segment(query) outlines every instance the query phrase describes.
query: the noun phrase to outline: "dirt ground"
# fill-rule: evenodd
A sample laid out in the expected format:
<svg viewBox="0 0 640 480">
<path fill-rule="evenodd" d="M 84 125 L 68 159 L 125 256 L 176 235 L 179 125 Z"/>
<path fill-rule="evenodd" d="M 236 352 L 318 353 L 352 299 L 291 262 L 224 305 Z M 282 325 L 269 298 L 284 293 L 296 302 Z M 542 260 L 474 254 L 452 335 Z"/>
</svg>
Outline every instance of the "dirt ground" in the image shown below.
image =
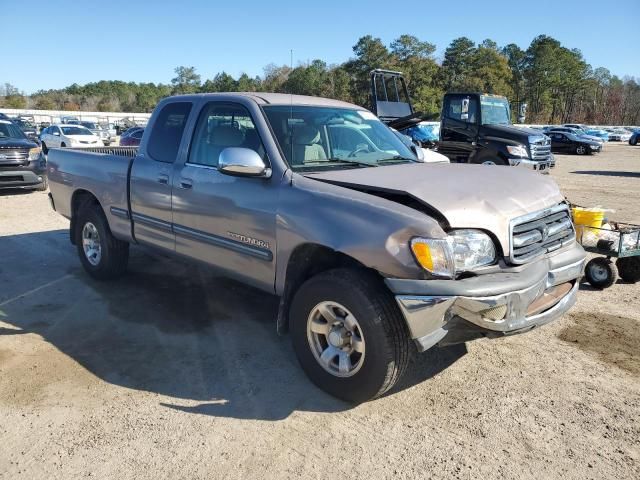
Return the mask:
<svg viewBox="0 0 640 480">
<path fill-rule="evenodd" d="M 487 478 L 640 479 L 640 285 L 619 284 L 600 292 L 583 285 L 576 308 L 556 322 L 527 334 L 498 340 L 480 340 L 459 346 L 432 350 L 413 359 L 409 373 L 400 386 L 384 398 L 354 407 L 331 398 L 313 386 L 299 368 L 287 337 L 278 337 L 274 329 L 275 299 L 186 264 L 134 250 L 130 272 L 120 283 L 95 283 L 84 274 L 68 237 L 66 221 L 51 211 L 45 193 L 0 193 L 0 479 L 63 479 L 91 477 L 116 479 L 309 478 Z M 602 154 L 592 157 L 560 156 L 553 175 L 572 202 L 616 209 L 611 218 L 640 222 L 640 147 L 609 144 Z"/>
</svg>

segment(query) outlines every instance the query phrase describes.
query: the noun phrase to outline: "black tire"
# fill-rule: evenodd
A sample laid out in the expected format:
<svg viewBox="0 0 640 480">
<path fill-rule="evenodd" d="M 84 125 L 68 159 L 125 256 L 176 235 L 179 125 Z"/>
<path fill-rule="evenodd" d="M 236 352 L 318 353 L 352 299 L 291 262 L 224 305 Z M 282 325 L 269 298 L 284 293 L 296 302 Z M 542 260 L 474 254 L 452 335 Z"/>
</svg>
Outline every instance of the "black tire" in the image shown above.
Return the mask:
<svg viewBox="0 0 640 480">
<path fill-rule="evenodd" d="M 63 141 L 63 143 L 61 143 L 60 147 L 62 148 L 66 147 L 66 145 Z"/>
<path fill-rule="evenodd" d="M 475 159 L 470 163 L 475 164 L 484 164 L 493 165 L 491 164 L 502 166 L 506 166 L 507 164 L 504 160 L 496 157 L 485 157 L 483 158 Z M 492 162 L 493 163 L 488 163 L 488 162 Z"/>
<path fill-rule="evenodd" d="M 48 154 L 48 150 L 49 151 L 47 146 L 43 141 L 42 143 L 42 151 L 45 155 Z"/>
<path fill-rule="evenodd" d="M 313 383 L 331 395 L 350 402 L 359 403 L 381 396 L 395 385 L 406 369 L 409 357 L 409 336 L 405 321 L 393 297 L 377 276 L 365 270 L 349 269 L 336 269 L 318 274 L 307 281 L 297 291 L 290 307 L 289 318 L 293 346 L 301 366 Z M 311 312 L 322 302 L 326 301 L 338 303 L 350 311 L 357 320 L 365 348 L 360 368 L 349 377 L 341 377 L 331 373 L 321 366 L 314 353 L 307 334 L 307 325 Z"/>
<path fill-rule="evenodd" d="M 616 263 L 617 268 L 621 279 L 629 283 L 635 283 L 640 281 L 640 257 L 631 257 L 619 258 Z"/>
<path fill-rule="evenodd" d="M 587 148 L 582 145 L 577 146 L 575 152 L 577 155 L 584 155 L 588 153 Z"/>
<path fill-rule="evenodd" d="M 633 137 L 629 139 L 629 144 L 633 146 L 637 145 L 638 139 L 638 137 L 636 136 Z"/>
<path fill-rule="evenodd" d="M 597 257 L 588 262 L 585 268 L 585 276 L 590 285 L 591 285 L 595 288 L 602 289 L 612 286 L 618 279 L 618 270 L 615 264 L 608 259 L 603 257 Z"/>
<path fill-rule="evenodd" d="M 77 219 L 75 223 L 75 239 L 78 255 L 83 266 L 89 275 L 98 280 L 108 280 L 116 278 L 122 275 L 126 271 L 129 257 L 129 244 L 115 238 L 110 231 L 108 223 L 101 207 L 95 203 L 88 203 L 80 207 Z M 95 226 L 99 235 L 99 241 L 101 252 L 101 257 L 95 265 L 90 262 L 85 253 L 83 245 L 83 228 L 89 223 Z"/>
</svg>

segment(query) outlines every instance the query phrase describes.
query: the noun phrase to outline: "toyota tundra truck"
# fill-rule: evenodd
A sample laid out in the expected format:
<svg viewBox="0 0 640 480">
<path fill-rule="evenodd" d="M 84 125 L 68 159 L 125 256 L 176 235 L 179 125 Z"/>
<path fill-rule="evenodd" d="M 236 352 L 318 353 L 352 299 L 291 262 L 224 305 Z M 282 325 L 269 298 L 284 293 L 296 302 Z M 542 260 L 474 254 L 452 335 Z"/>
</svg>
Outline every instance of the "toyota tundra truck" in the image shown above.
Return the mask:
<svg viewBox="0 0 640 480">
<path fill-rule="evenodd" d="M 555 182 L 526 169 L 488 168 L 478 165 L 419 163 L 411 150 L 370 111 L 348 103 L 321 98 L 264 93 L 222 93 L 169 97 L 156 106 L 139 147 L 50 149 L 48 165 L 52 208 L 70 220 L 70 238 L 88 275 L 100 280 L 115 279 L 126 271 L 130 245 L 141 245 L 195 260 L 281 298 L 275 322 L 278 332 L 289 332 L 299 363 L 314 383 L 332 395 L 355 403 L 378 397 L 393 387 L 406 369 L 410 353 L 484 337 L 493 338 L 526 332 L 558 318 L 574 304 L 586 254 L 577 242 L 569 210 Z M 221 292 L 210 293 L 224 302 Z"/>
</svg>

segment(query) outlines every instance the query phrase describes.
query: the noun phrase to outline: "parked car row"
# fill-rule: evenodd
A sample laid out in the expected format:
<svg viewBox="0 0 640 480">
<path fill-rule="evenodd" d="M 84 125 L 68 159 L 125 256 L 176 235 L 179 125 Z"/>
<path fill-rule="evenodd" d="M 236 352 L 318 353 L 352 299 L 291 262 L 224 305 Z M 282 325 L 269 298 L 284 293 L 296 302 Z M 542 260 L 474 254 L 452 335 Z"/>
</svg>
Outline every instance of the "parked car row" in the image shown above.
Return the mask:
<svg viewBox="0 0 640 480">
<path fill-rule="evenodd" d="M 69 124 L 57 124 L 49 127 L 43 130 L 40 135 L 40 139 L 43 151 L 46 155 L 50 148 L 60 148 L 69 147 L 81 148 L 101 146 L 102 142 L 101 137 L 97 135 L 87 128 L 81 125 Z"/>
</svg>

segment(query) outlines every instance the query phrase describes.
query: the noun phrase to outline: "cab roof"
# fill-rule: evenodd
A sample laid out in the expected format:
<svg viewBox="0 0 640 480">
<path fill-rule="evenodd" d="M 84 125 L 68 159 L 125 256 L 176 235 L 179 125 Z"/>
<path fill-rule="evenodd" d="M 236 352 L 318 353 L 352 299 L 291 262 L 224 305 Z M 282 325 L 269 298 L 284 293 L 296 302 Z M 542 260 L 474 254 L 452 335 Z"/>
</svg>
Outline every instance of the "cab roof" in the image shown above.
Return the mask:
<svg viewBox="0 0 640 480">
<path fill-rule="evenodd" d="M 319 106 L 345 108 L 364 110 L 364 108 L 350 103 L 337 100 L 319 97 L 300 95 L 294 95 L 283 93 L 251 92 L 222 92 L 218 93 L 209 93 L 175 96 L 170 98 L 196 98 L 209 97 L 213 98 L 220 97 L 245 97 L 252 98 L 256 103 L 264 105 L 274 105 Z"/>
</svg>

